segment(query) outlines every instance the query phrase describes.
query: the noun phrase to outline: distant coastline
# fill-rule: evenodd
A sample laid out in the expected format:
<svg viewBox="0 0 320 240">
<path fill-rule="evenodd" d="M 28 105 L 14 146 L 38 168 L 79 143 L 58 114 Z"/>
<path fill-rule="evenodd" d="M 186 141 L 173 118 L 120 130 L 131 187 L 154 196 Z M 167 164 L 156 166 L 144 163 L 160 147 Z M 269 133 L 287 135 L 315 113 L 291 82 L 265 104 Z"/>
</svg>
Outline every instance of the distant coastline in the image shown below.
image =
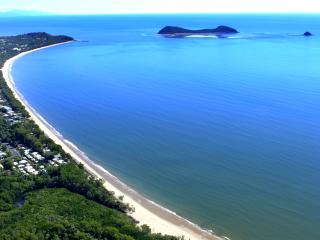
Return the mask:
<svg viewBox="0 0 320 240">
<path fill-rule="evenodd" d="M 30 106 L 21 93 L 16 89 L 14 80 L 11 74 L 12 64 L 18 59 L 33 52 L 63 44 L 69 43 L 71 42 L 65 42 L 44 47 L 21 53 L 18 55 L 6 61 L 2 69 L 4 78 L 7 84 L 13 92 L 16 98 L 21 102 L 28 112 L 33 120 L 41 129 L 44 133 L 56 143 L 62 146 L 63 150 L 68 153 L 79 163 L 81 163 L 85 166 L 86 170 L 101 179 L 105 180 L 104 186 L 110 191 L 113 191 L 117 197 L 124 196 L 123 201 L 134 207 L 135 211 L 130 215 L 142 224 L 146 224 L 151 228 L 152 232 L 156 232 L 178 236 L 185 236 L 186 239 L 195 240 L 215 240 L 228 239 L 225 237 L 220 237 L 216 236 L 183 218 L 155 203 L 145 198 L 122 182 L 103 168 L 92 161 L 80 150 L 73 144 L 67 140 Z"/>
</svg>

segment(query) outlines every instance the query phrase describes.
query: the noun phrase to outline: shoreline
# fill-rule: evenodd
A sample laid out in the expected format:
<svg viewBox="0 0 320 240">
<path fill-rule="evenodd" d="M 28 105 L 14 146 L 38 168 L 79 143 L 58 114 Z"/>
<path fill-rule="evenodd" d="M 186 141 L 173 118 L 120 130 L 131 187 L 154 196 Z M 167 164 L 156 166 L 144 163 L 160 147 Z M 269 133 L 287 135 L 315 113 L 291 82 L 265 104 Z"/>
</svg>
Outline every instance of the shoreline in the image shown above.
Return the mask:
<svg viewBox="0 0 320 240">
<path fill-rule="evenodd" d="M 87 171 L 97 177 L 103 179 L 105 188 L 114 193 L 116 197 L 123 196 L 123 202 L 127 203 L 135 209 L 135 212 L 128 214 L 140 223 L 148 225 L 153 233 L 159 233 L 177 236 L 183 236 L 187 239 L 194 240 L 217 240 L 228 239 L 225 237 L 219 237 L 214 235 L 195 224 L 179 216 L 173 212 L 152 201 L 145 198 L 133 189 L 129 187 L 114 176 L 101 166 L 96 164 L 86 156 L 86 154 L 79 149 L 72 143 L 66 139 L 38 113 L 28 103 L 20 92 L 16 89 L 14 80 L 11 74 L 12 64 L 18 59 L 30 53 L 51 47 L 72 42 L 71 40 L 70 42 L 61 43 L 39 48 L 29 51 L 21 53 L 7 60 L 4 64 L 1 70 L 6 83 L 13 93 L 16 99 L 20 101 L 29 114 L 31 119 L 38 125 L 43 132 L 57 144 L 61 146 L 65 152 L 69 153 L 76 162 L 83 164 Z"/>
</svg>

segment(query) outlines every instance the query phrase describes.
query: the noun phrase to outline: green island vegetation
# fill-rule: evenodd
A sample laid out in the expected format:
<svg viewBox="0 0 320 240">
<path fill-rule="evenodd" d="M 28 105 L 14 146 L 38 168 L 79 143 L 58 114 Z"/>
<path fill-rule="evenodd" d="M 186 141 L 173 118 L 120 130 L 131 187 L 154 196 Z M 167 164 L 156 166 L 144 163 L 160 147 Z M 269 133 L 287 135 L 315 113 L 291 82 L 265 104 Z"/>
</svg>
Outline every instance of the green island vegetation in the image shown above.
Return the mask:
<svg viewBox="0 0 320 240">
<path fill-rule="evenodd" d="M 158 234 L 152 234 L 149 227 L 145 225 L 141 226 L 133 219 L 127 215 L 132 209 L 114 196 L 114 194 L 103 187 L 103 182 L 87 172 L 81 164 L 77 164 L 61 147 L 48 138 L 30 118 L 23 106 L 14 96 L 1 74 L 0 79 L 0 240 L 34 240 L 51 239 L 55 240 L 62 239 L 70 240 L 85 239 L 131 240 L 135 239 L 148 240 L 177 240 L 182 238 Z M 3 66 L 4 62 L 19 53 L 42 47 L 74 40 L 66 36 L 53 36 L 46 33 L 32 33 L 11 37 L 0 37 L 0 65 Z"/>
</svg>

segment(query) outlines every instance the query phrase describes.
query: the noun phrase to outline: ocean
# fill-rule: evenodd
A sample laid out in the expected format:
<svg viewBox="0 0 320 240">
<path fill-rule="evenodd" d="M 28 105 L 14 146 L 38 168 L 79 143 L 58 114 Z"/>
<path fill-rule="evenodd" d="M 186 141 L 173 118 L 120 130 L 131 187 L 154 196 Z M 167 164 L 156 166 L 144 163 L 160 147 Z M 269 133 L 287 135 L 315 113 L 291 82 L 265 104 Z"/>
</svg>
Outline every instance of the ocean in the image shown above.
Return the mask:
<svg viewBox="0 0 320 240">
<path fill-rule="evenodd" d="M 148 198 L 205 228 L 235 240 L 320 240 L 320 67 L 320 15 L 219 15 L 125 15 L 103 16 L 65 16 L 0 18 L 2 36 L 29 32 L 44 31 L 53 34 L 67 34 L 80 41 L 36 52 L 17 60 L 13 67 L 13 75 L 17 87 L 31 105 L 67 139 L 74 143 L 93 160 Z M 211 38 L 166 38 L 156 35 L 157 31 L 168 24 L 190 28 L 206 28 L 227 25 L 235 28 L 241 33 L 234 37 L 225 39 Z M 316 35 L 309 38 L 301 36 L 306 30 Z"/>
</svg>

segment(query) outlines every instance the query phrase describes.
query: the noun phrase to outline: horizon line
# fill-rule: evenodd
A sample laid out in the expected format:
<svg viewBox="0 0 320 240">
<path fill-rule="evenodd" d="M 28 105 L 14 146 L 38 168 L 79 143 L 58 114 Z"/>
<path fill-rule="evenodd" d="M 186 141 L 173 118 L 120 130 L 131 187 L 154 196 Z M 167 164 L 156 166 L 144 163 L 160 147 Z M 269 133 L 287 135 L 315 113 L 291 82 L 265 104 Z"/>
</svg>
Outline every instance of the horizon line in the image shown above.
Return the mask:
<svg viewBox="0 0 320 240">
<path fill-rule="evenodd" d="M 199 15 L 204 14 L 202 15 L 209 14 L 268 14 L 266 15 L 273 14 L 305 14 L 305 15 L 309 14 L 313 15 L 320 14 L 320 11 L 308 12 L 296 12 L 294 11 L 290 12 L 290 11 L 286 12 L 276 11 L 277 12 L 251 11 L 246 12 L 242 11 L 214 12 L 117 12 L 95 13 L 66 13 L 48 12 L 44 12 L 35 10 L 13 9 L 12 10 L 2 11 L 0 11 L 0 15 L 4 14 L 17 13 L 17 15 L 25 16 L 27 16 L 22 13 L 29 13 L 28 16 L 53 16 L 51 15 L 60 16 L 78 16 L 85 15 L 83 16 L 94 15 L 178 15 L 195 14 Z"/>
</svg>

